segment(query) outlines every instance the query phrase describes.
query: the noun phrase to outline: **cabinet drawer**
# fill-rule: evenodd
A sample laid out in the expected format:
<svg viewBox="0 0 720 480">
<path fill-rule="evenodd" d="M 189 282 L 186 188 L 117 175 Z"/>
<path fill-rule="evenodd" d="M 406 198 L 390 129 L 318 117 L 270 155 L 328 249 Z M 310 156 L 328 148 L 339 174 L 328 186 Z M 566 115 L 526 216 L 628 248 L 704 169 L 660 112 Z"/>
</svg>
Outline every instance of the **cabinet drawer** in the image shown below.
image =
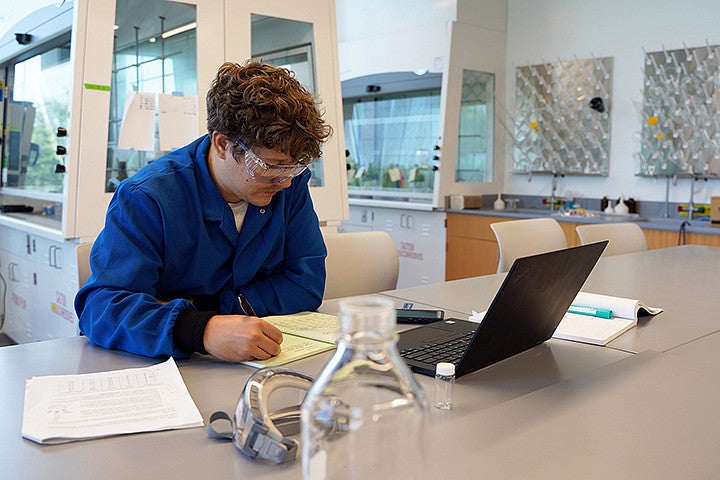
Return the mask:
<svg viewBox="0 0 720 480">
<path fill-rule="evenodd" d="M 463 237 L 489 241 L 496 241 L 495 237 L 490 227 L 490 224 L 502 221 L 515 220 L 512 218 L 506 218 L 502 217 L 478 215 L 460 214 L 451 214 L 447 214 L 447 230 L 448 236 Z"/>
<path fill-rule="evenodd" d="M 0 226 L 0 238 L 2 238 L 2 243 L 0 244 L 0 248 L 8 252 L 23 258 L 31 258 L 34 254 L 33 238 L 28 234 L 20 230 Z"/>
</svg>

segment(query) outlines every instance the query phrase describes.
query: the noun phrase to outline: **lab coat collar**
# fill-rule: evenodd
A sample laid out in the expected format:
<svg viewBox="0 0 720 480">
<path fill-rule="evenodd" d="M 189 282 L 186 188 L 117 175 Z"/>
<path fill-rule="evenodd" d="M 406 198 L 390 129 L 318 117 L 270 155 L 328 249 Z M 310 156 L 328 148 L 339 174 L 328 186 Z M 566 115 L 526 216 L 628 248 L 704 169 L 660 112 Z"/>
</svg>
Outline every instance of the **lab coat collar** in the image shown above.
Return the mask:
<svg viewBox="0 0 720 480">
<path fill-rule="evenodd" d="M 198 178 L 199 191 L 202 201 L 202 208 L 203 216 L 206 220 L 220 222 L 220 228 L 229 241 L 236 245 L 238 252 L 242 251 L 254 236 L 258 234 L 266 223 L 272 218 L 273 205 L 276 199 L 271 202 L 268 206 L 260 207 L 249 205 L 243 225 L 241 238 L 238 238 L 238 232 L 236 228 L 234 216 L 227 202 L 221 195 L 210 174 L 208 166 L 208 157 L 211 140 L 210 135 L 205 135 L 197 145 L 194 155 Z"/>
<path fill-rule="evenodd" d="M 194 154 L 194 161 L 197 174 L 197 180 L 201 203 L 202 212 L 205 219 L 212 221 L 222 222 L 225 216 L 225 211 L 224 207 L 228 204 L 222 197 L 210 174 L 208 166 L 208 157 L 211 141 L 211 137 L 206 134 L 201 138 L 197 144 Z"/>
</svg>

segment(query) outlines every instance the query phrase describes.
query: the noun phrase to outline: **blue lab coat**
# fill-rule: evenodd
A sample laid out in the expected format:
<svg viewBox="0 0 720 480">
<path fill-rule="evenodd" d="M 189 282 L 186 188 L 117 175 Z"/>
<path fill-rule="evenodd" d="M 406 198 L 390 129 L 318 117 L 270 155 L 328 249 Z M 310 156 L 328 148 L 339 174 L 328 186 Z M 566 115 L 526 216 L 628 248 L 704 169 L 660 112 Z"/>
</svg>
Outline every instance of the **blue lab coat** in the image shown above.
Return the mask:
<svg viewBox="0 0 720 480">
<path fill-rule="evenodd" d="M 116 348 L 148 356 L 170 355 L 183 358 L 190 352 L 181 352 L 173 342 L 173 327 L 179 311 L 196 306 L 189 300 L 207 295 L 219 301 L 218 314 L 242 314 L 237 294 L 244 293 L 258 316 L 293 313 L 318 309 L 324 292 L 326 250 L 308 188 L 309 170 L 294 179 L 290 187 L 276 194 L 268 206 L 260 207 L 249 204 L 241 232 L 237 231 L 232 210 L 217 189 L 208 171 L 207 158 L 211 138 L 206 135 L 188 145 L 160 158 L 120 184 L 108 208 L 105 227 L 94 243 L 90 259 L 92 275 L 78 293 L 75 300 L 80 329 L 92 342 L 107 348 Z"/>
</svg>

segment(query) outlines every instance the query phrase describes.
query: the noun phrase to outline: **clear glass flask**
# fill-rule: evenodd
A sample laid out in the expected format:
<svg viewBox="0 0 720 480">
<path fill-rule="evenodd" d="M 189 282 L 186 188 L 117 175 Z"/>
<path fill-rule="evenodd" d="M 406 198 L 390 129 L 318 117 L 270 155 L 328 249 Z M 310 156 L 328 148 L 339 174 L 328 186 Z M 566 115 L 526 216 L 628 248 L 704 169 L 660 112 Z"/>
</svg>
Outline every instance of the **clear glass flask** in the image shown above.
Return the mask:
<svg viewBox="0 0 720 480">
<path fill-rule="evenodd" d="M 389 299 L 369 296 L 346 299 L 340 302 L 340 332 L 337 349 L 325 366 L 308 392 L 302 407 L 302 459 L 303 479 L 308 480 L 387 478 L 420 478 L 423 472 L 423 444 L 427 407 L 423 392 L 396 350 L 395 317 L 394 303 Z"/>
</svg>

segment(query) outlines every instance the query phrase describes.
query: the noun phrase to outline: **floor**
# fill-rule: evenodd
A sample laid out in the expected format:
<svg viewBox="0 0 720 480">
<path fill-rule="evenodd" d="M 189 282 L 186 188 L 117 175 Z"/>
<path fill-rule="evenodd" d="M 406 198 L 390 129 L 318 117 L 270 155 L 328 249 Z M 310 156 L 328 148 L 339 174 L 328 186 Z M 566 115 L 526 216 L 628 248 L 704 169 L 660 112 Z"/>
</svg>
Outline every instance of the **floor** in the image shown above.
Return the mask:
<svg viewBox="0 0 720 480">
<path fill-rule="evenodd" d="M 16 343 L 11 338 L 4 334 L 0 333 L 0 347 L 10 345 L 15 345 Z"/>
</svg>

